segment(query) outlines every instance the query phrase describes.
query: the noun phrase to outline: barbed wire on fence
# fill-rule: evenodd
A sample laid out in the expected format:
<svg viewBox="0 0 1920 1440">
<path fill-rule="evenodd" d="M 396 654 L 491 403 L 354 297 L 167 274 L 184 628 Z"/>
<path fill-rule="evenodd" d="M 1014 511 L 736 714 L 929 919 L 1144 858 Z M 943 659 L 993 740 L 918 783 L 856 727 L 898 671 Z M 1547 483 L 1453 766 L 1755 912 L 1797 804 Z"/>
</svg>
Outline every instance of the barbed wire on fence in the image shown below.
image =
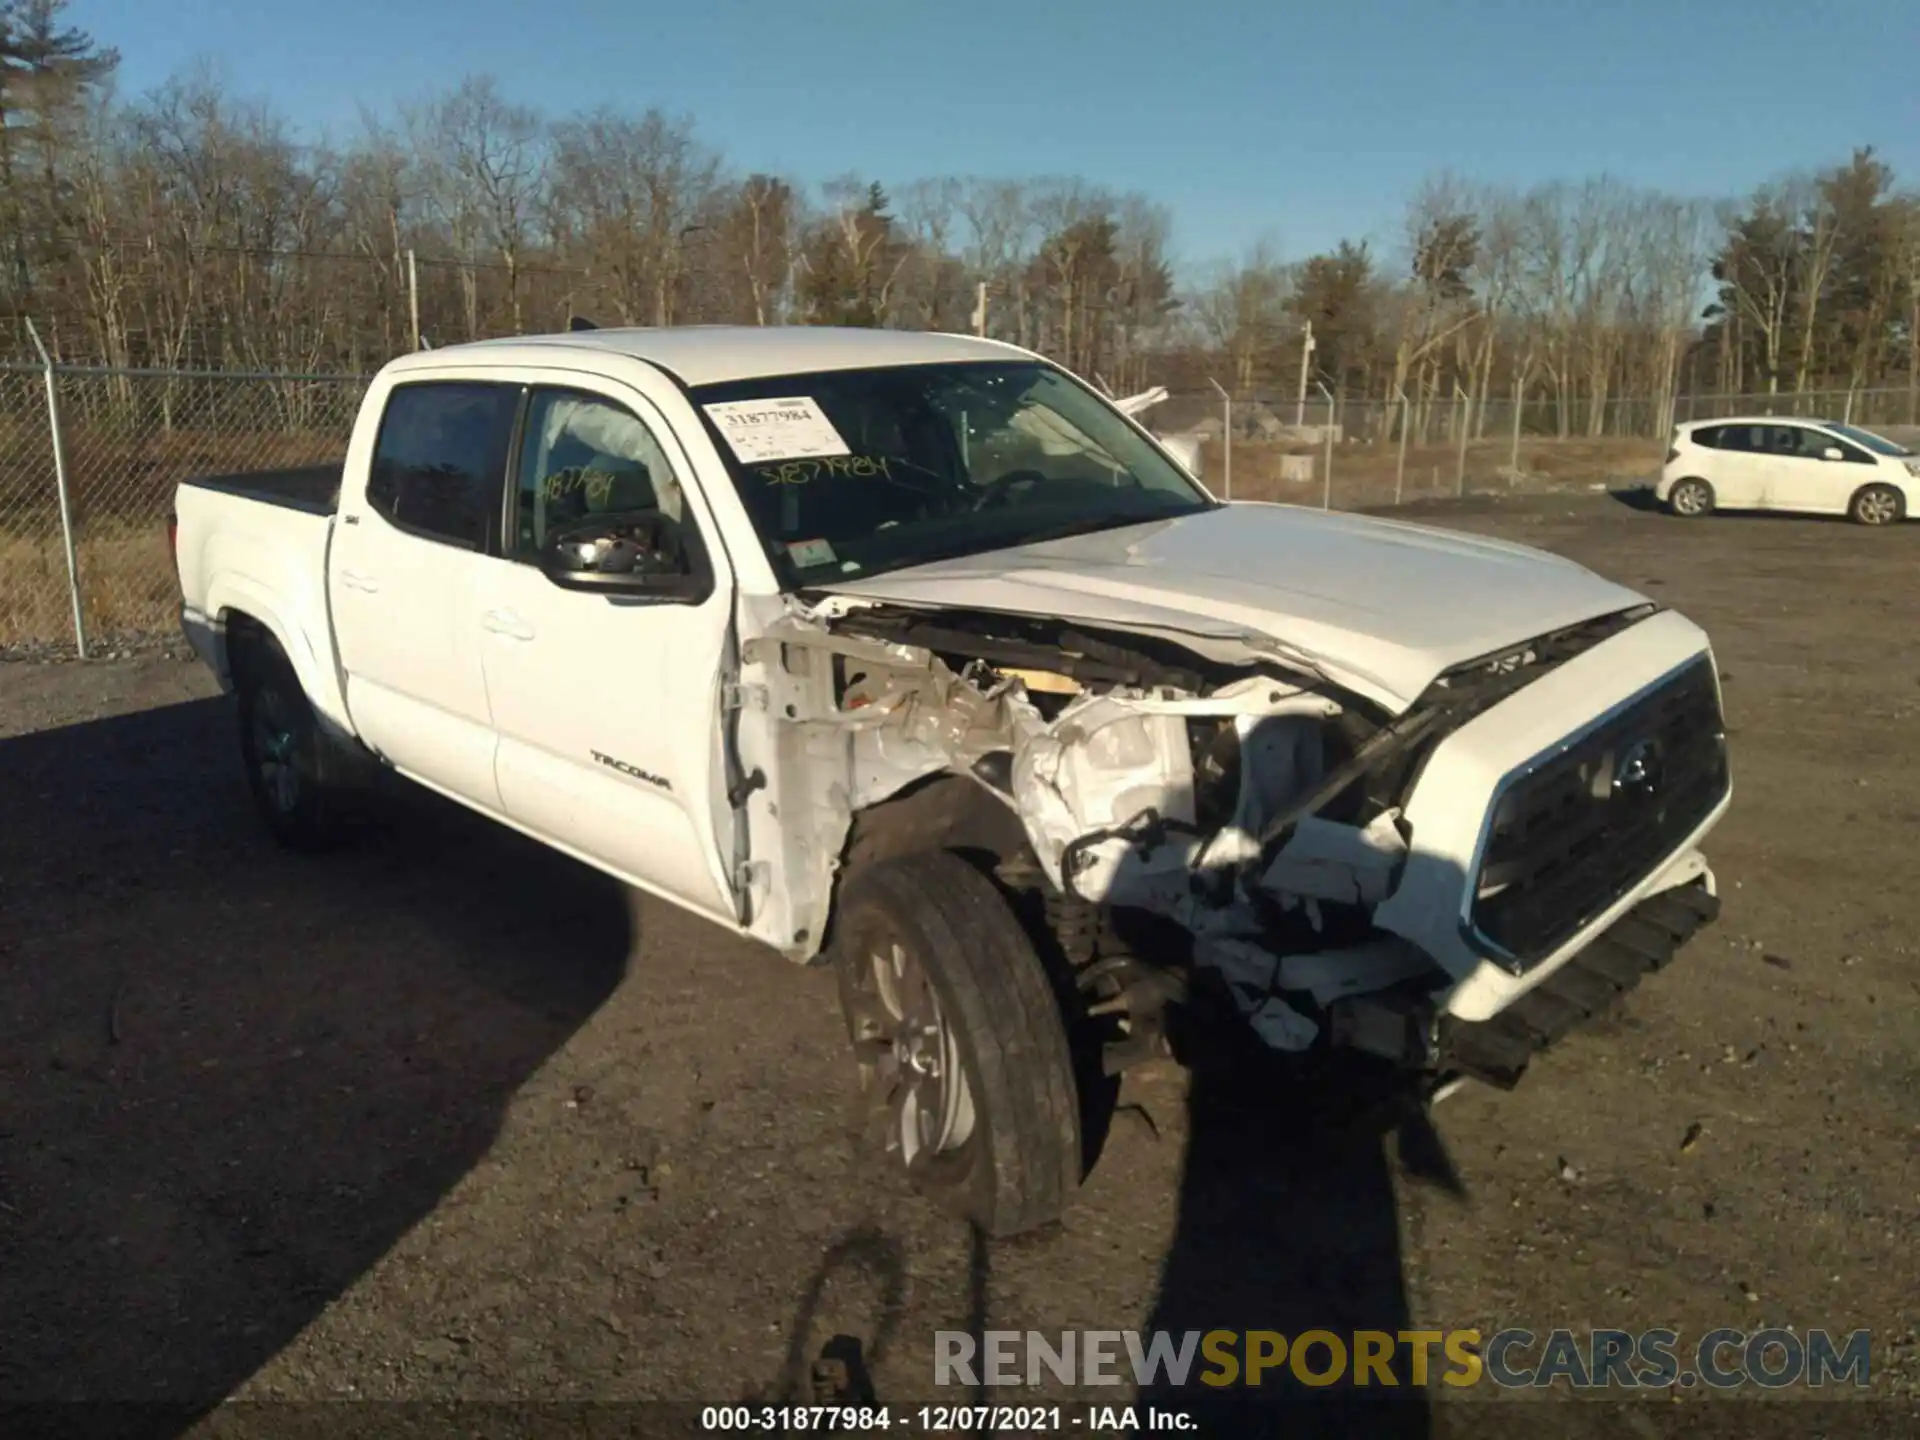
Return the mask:
<svg viewBox="0 0 1920 1440">
<path fill-rule="evenodd" d="M 8 362 L 0 369 L 0 650 L 68 644 L 84 635 L 99 648 L 174 630 L 180 596 L 164 525 L 178 482 L 193 475 L 316 464 L 343 455 L 369 375 L 53 366 Z M 1813 416 L 1887 428 L 1912 424 L 1913 395 L 1905 389 L 1777 396 L 1617 397 L 1596 410 L 1567 412 L 1549 398 L 1438 403 L 1309 400 L 1259 393 L 1234 396 L 1230 444 L 1220 396 L 1175 392 L 1141 417 L 1151 430 L 1198 439 L 1201 476 L 1227 497 L 1365 509 L 1474 490 L 1650 479 L 1659 469 L 1667 434 L 1651 425 L 1662 414 L 1678 422 L 1747 413 Z"/>
</svg>

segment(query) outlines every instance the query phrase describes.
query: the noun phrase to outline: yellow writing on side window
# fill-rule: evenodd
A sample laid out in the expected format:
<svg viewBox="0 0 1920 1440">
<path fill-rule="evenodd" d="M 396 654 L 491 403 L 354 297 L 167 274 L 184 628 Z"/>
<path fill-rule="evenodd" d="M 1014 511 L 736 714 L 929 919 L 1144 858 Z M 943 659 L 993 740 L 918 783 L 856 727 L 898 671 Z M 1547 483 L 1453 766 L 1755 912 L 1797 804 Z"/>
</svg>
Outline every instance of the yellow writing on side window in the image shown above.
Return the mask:
<svg viewBox="0 0 1920 1440">
<path fill-rule="evenodd" d="M 614 477 L 606 472 L 579 468 L 569 468 L 549 475 L 540 482 L 540 496 L 547 501 L 555 501 L 577 491 L 584 491 L 589 501 L 595 504 L 604 503 L 610 493 Z"/>
<path fill-rule="evenodd" d="M 756 466 L 756 473 L 770 485 L 803 485 L 823 475 L 839 475 L 857 478 L 893 478 L 886 457 L 850 455 L 795 460 Z"/>
</svg>

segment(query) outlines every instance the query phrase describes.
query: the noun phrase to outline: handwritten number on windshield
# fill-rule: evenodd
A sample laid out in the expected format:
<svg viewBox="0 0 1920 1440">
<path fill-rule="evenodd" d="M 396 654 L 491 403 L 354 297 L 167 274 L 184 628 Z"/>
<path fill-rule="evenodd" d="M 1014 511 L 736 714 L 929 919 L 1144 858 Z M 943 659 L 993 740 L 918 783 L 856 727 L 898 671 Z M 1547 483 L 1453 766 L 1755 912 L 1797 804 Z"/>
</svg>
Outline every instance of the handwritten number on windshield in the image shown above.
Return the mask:
<svg viewBox="0 0 1920 1440">
<path fill-rule="evenodd" d="M 893 478 L 887 457 L 841 456 L 788 461 L 758 466 L 755 471 L 768 485 L 803 485 L 823 475 L 838 475 L 856 478 Z"/>
</svg>

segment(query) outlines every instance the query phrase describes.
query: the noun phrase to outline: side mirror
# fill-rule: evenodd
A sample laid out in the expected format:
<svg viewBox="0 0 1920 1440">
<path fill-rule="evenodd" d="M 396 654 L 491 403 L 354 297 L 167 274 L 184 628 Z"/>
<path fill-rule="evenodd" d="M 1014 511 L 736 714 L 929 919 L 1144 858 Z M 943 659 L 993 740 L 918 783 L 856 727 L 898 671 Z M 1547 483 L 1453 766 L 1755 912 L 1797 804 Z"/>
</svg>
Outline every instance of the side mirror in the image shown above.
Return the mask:
<svg viewBox="0 0 1920 1440">
<path fill-rule="evenodd" d="M 1827 446 L 1823 452 L 1823 459 L 1830 461 L 1844 461 L 1844 453 L 1840 448 L 1833 446 Z"/>
<path fill-rule="evenodd" d="M 683 543 L 675 528 L 655 514 L 626 517 L 610 516 L 558 530 L 547 536 L 538 553 L 539 568 L 550 582 L 564 589 L 609 595 L 698 602 L 712 590 L 712 573 L 697 538 L 688 533 Z"/>
</svg>

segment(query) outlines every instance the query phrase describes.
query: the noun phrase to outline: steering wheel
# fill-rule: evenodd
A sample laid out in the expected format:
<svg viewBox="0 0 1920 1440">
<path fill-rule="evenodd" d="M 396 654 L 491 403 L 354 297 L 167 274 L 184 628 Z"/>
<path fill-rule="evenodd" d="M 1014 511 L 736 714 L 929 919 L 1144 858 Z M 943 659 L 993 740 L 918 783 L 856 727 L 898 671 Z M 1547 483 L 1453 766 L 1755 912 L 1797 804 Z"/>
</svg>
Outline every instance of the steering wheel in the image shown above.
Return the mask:
<svg viewBox="0 0 1920 1440">
<path fill-rule="evenodd" d="M 977 511 L 1010 504 L 1015 488 L 1047 483 L 1048 477 L 1036 469 L 1027 468 L 1012 470 L 994 480 L 984 487 L 973 508 Z"/>
</svg>

